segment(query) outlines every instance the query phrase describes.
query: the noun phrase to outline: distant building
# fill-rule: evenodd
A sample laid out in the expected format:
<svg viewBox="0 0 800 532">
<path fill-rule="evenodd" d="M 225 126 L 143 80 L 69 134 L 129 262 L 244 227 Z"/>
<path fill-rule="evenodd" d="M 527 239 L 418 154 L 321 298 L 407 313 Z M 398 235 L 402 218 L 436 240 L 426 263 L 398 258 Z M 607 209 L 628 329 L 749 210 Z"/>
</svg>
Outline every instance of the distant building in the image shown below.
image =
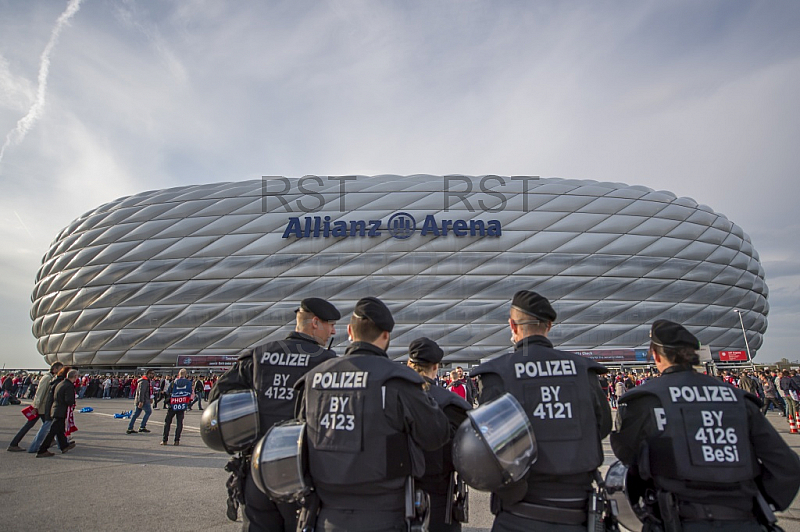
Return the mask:
<svg viewBox="0 0 800 532">
<path fill-rule="evenodd" d="M 767 326 L 768 292 L 759 258 L 742 229 L 708 207 L 667 192 L 623 184 L 530 177 L 385 176 L 282 178 L 191 186 L 146 192 L 115 200 L 81 216 L 58 234 L 43 260 L 32 297 L 33 332 L 44 359 L 76 365 L 159 366 L 221 363 L 268 339 L 280 338 L 293 327 L 294 310 L 303 297 L 317 296 L 331 299 L 344 314 L 334 342 L 340 353 L 347 342 L 345 327 L 356 300 L 369 294 L 386 300 L 397 322 L 389 353 L 400 358 L 412 339 L 425 335 L 438 341 L 446 353 L 445 362 L 470 362 L 501 353 L 511 347 L 507 321 L 510 297 L 519 289 L 534 289 L 552 300 L 560 318 L 550 334 L 555 344 L 568 350 L 642 349 L 647 347 L 649 323 L 662 317 L 683 323 L 714 351 L 746 348 L 736 308 L 741 310 L 751 352 L 758 351 Z"/>
</svg>

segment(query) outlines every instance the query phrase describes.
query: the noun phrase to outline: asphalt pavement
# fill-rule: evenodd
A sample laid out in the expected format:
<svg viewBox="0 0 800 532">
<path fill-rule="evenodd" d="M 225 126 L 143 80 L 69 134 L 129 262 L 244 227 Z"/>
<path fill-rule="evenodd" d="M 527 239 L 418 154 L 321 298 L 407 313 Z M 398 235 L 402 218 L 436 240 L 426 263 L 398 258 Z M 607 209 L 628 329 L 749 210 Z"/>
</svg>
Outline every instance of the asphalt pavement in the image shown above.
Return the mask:
<svg viewBox="0 0 800 532">
<path fill-rule="evenodd" d="M 5 448 L 25 421 L 20 411 L 30 400 L 19 406 L 0 407 L 0 531 L 107 531 L 111 530 L 234 531 L 241 529 L 241 522 L 230 522 L 225 515 L 227 494 L 225 484 L 228 474 L 223 470 L 229 456 L 206 448 L 199 435 L 200 411 L 187 411 L 181 445 L 160 446 L 165 410 L 154 410 L 147 425 L 152 432 L 126 435 L 128 419 L 115 419 L 114 414 L 132 409 L 132 401 L 120 399 L 86 399 L 79 401 L 78 408 L 89 406 L 95 410 L 90 413 L 75 413 L 75 420 L 78 430 L 72 437 L 77 447 L 65 454 L 56 451 L 56 457 L 35 458 L 35 454 L 6 452 Z M 464 532 L 489 532 L 492 522 L 487 493 L 472 490 L 470 504 L 470 523 L 463 527 Z M 781 515 L 780 525 L 788 532 L 800 532 L 800 500 L 796 498 L 791 508 Z M 788 424 L 774 412 L 767 416 L 796 452 L 800 452 L 800 434 L 789 434 Z M 615 461 L 606 439 L 604 469 Z M 21 441 L 24 448 L 33 440 L 38 425 Z"/>
</svg>

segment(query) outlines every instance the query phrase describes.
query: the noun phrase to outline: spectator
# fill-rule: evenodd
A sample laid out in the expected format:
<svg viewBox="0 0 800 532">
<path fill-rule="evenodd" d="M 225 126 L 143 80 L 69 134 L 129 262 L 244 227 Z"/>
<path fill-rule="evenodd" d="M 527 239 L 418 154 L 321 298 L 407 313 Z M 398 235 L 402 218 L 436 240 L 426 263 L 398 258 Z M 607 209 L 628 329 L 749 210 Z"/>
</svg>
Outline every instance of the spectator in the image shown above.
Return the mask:
<svg viewBox="0 0 800 532">
<path fill-rule="evenodd" d="M 457 369 L 455 369 L 450 372 L 451 382 L 448 388 L 451 392 L 455 393 L 465 400 L 467 396 L 467 391 L 466 386 L 463 380 L 459 378 Z"/>
<path fill-rule="evenodd" d="M 208 396 L 212 388 L 212 381 L 210 377 L 210 375 L 203 383 L 203 396 L 204 400 L 208 401 Z"/>
<path fill-rule="evenodd" d="M 13 379 L 12 374 L 7 374 L 2 381 L 2 384 L 0 388 L 2 391 L 2 396 L 0 399 L 0 406 L 6 406 L 9 404 L 10 400 L 13 390 Z"/>
<path fill-rule="evenodd" d="M 762 413 L 766 414 L 770 406 L 774 405 L 777 409 L 781 411 L 781 415 L 785 416 L 786 414 L 782 406 L 777 399 L 777 391 L 774 382 L 764 374 L 762 374 L 761 379 L 764 391 L 765 401 L 761 409 Z"/>
<path fill-rule="evenodd" d="M 37 435 L 32 443 L 31 448 L 28 452 L 35 452 L 49 430 L 50 423 L 46 421 L 44 414 L 45 402 L 47 398 L 46 393 L 48 386 L 54 375 L 58 373 L 64 365 L 60 362 L 56 362 L 51 365 L 49 372 L 44 376 L 40 382 L 41 385 L 37 387 L 37 393 L 34 399 L 33 405 L 35 417 L 29 419 L 12 440 L 7 450 L 11 452 L 18 452 L 26 450 L 18 445 L 30 429 L 35 425 L 37 421 L 41 420 L 43 424 L 41 439 Z"/>
<path fill-rule="evenodd" d="M 65 433 L 66 427 L 66 423 L 69 407 L 75 405 L 75 383 L 78 377 L 78 370 L 74 369 L 63 368 L 59 374 L 59 380 L 64 370 L 68 370 L 64 379 L 59 382 L 54 388 L 51 384 L 51 389 L 54 389 L 52 408 L 50 412 L 53 421 L 48 434 L 40 446 L 36 456 L 37 458 L 54 456 L 54 454 L 48 450 L 54 439 L 57 438 L 62 454 L 74 448 L 76 444 L 73 442 L 69 442 Z"/>
<path fill-rule="evenodd" d="M 134 401 L 136 408 L 132 416 L 126 434 L 132 434 L 135 432 L 133 428 L 136 420 L 140 414 L 144 411 L 144 415 L 141 422 L 139 430 L 140 433 L 147 433 L 152 432 L 145 427 L 152 412 L 151 403 L 151 395 L 150 380 L 154 375 L 154 370 L 148 370 L 145 375 L 137 383 Z"/>
<path fill-rule="evenodd" d="M 202 398 L 204 391 L 204 383 L 201 377 L 196 377 L 195 380 L 194 387 L 195 397 L 192 403 L 190 404 L 189 409 L 190 411 L 195 403 L 199 403 L 199 410 L 202 411 Z"/>
<path fill-rule="evenodd" d="M 111 399 L 111 393 L 112 381 L 109 375 L 105 379 L 102 384 L 103 390 L 103 399 Z"/>
</svg>

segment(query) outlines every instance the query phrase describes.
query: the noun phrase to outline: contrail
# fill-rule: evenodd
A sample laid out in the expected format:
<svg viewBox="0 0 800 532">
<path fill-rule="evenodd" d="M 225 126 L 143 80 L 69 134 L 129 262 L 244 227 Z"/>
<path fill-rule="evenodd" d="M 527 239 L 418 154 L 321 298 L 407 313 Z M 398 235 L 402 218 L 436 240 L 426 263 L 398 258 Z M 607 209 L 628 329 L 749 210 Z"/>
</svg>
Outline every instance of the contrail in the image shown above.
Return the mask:
<svg viewBox="0 0 800 532">
<path fill-rule="evenodd" d="M 65 10 L 58 19 L 47 44 L 42 54 L 38 77 L 38 87 L 36 99 L 26 115 L 18 121 L 16 126 L 6 137 L 5 142 L 0 150 L 0 162 L 1 164 L 6 150 L 11 145 L 19 144 L 25 137 L 41 114 L 44 107 L 50 63 L 50 56 L 63 28 L 79 10 L 82 0 L 70 0 Z"/>
</svg>

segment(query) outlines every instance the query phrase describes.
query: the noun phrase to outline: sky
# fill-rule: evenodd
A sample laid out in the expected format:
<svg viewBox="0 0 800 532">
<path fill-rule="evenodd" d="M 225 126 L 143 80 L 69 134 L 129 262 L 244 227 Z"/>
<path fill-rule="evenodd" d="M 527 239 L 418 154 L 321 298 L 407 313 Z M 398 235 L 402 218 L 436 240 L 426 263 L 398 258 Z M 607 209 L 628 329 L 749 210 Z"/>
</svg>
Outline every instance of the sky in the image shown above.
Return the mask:
<svg viewBox="0 0 800 532">
<path fill-rule="evenodd" d="M 800 195 L 800 3 L 793 0 L 765 2 L 731 0 L 685 1 L 409 1 L 327 0 L 253 1 L 0 0 L 0 307 L 0 362 L 8 367 L 44 367 L 31 332 L 30 297 L 41 258 L 61 229 L 85 212 L 124 195 L 182 185 L 258 179 L 263 176 L 414 174 L 525 175 L 619 182 L 673 192 L 709 206 L 745 229 L 760 256 L 769 289 L 769 326 L 756 361 L 797 360 L 797 324 L 800 319 L 800 229 L 795 206 Z"/>
</svg>

